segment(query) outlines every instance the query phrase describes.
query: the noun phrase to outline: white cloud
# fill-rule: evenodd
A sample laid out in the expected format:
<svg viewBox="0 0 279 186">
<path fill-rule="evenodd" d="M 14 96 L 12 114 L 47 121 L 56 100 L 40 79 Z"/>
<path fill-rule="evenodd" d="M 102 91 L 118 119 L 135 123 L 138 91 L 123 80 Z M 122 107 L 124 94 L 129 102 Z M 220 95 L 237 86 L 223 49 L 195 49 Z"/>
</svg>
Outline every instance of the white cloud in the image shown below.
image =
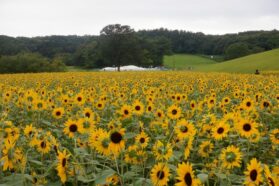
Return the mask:
<svg viewBox="0 0 279 186">
<path fill-rule="evenodd" d="M 0 34 L 16 36 L 26 36 L 49 35 L 57 34 L 61 35 L 74 34 L 82 35 L 87 34 L 98 34 L 101 29 L 108 24 L 118 23 L 123 24 L 127 24 L 136 29 L 149 29 L 161 27 L 165 27 L 171 29 L 181 29 L 191 31 L 199 31 L 212 34 L 218 34 L 229 33 L 248 30 L 262 30 L 279 29 L 279 12 L 277 9 L 279 6 L 279 0 L 204 0 L 0 0 Z"/>
</svg>

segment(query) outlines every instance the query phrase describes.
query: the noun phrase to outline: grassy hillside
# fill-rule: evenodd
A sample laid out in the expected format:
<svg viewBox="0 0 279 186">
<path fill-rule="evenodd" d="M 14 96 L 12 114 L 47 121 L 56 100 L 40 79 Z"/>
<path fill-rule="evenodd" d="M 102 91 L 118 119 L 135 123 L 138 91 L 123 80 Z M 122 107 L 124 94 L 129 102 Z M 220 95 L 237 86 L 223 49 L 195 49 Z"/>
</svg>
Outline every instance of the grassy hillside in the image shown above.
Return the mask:
<svg viewBox="0 0 279 186">
<path fill-rule="evenodd" d="M 270 51 L 269 51 L 251 55 L 223 62 L 210 65 L 203 66 L 198 69 L 200 71 L 207 71 L 207 72 L 211 71 L 218 72 L 227 72 L 248 73 L 254 73 L 257 68 L 261 71 L 278 71 L 279 69 L 279 49 L 275 49 Z"/>
<path fill-rule="evenodd" d="M 217 63 L 215 61 L 208 58 L 195 55 L 185 54 L 174 54 L 176 55 L 166 56 L 164 58 L 164 65 L 165 67 L 173 69 L 174 68 L 180 70 L 187 69 L 190 67 L 194 70 L 198 70 L 201 66 L 205 66 Z"/>
<path fill-rule="evenodd" d="M 269 51 L 251 55 L 231 60 L 219 63 L 216 62 L 207 57 L 198 56 L 194 55 L 182 54 L 178 54 L 170 56 L 165 56 L 164 61 L 164 65 L 169 68 L 173 69 L 174 68 L 180 70 L 187 69 L 191 66 L 193 71 L 216 72 L 222 72 L 245 73 L 254 73 L 257 68 L 261 71 L 279 71 L 279 49 L 275 49 L 270 51 Z"/>
</svg>

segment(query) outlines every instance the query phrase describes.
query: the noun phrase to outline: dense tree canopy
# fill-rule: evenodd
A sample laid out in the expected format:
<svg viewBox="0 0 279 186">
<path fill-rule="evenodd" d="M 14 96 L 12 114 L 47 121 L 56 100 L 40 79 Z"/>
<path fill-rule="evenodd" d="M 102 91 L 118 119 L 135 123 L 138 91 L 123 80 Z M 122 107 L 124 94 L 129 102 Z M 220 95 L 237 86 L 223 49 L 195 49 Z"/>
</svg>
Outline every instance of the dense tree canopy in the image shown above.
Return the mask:
<svg viewBox="0 0 279 186">
<path fill-rule="evenodd" d="M 126 25 L 115 24 L 104 27 L 101 31 L 99 36 L 53 36 L 26 38 L 27 37 L 11 37 L 0 35 L 0 56 L 5 56 L 16 55 L 24 52 L 33 53 L 37 53 L 51 60 L 56 59 L 62 60 L 67 65 L 81 66 L 89 68 L 99 68 L 105 66 L 117 66 L 131 64 L 146 66 L 158 66 L 162 65 L 163 59 L 163 55 L 174 53 L 187 53 L 194 54 L 217 55 L 225 56 L 226 60 L 250 54 L 273 49 L 279 47 L 279 31 L 275 30 L 271 31 L 255 31 L 243 32 L 235 34 L 215 35 L 206 35 L 202 33 L 196 33 L 177 30 L 158 29 L 152 30 L 143 30 L 136 32 L 133 29 Z"/>
<path fill-rule="evenodd" d="M 51 61 L 50 61 L 46 58 L 41 56 L 40 54 L 30 53 L 23 53 L 12 56 L 4 56 L 0 57 L 0 73 L 16 73 L 37 72 L 56 72 L 63 71 L 65 70 L 65 66 L 62 62 L 62 61 L 56 58 L 55 58 Z"/>
</svg>

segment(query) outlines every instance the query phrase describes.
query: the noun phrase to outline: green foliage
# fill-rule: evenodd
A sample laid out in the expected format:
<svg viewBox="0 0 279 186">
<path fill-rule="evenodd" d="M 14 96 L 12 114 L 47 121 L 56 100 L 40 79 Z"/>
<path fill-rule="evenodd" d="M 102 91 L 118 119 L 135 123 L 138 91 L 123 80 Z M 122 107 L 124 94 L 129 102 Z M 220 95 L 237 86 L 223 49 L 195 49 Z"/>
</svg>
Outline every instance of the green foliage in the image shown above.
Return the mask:
<svg viewBox="0 0 279 186">
<path fill-rule="evenodd" d="M 163 62 L 163 55 L 174 53 L 180 53 L 224 56 L 226 53 L 226 59 L 231 59 L 242 56 L 274 49 L 279 47 L 279 31 L 275 30 L 269 31 L 255 31 L 243 32 L 235 34 L 215 35 L 206 35 L 202 33 L 196 33 L 178 30 L 159 29 L 151 30 L 143 30 L 136 32 L 128 26 L 116 24 L 117 25 L 109 25 L 102 30 L 100 36 L 53 36 L 26 38 L 27 37 L 11 37 L 0 35 L 0 56 L 16 55 L 24 52 L 37 53 L 51 60 L 58 57 L 67 65 L 74 66 L 78 66 L 88 68 L 98 68 L 110 65 L 114 66 L 129 64 L 144 66 L 160 66 Z M 219 63 L 222 59 L 216 59 Z"/>
<path fill-rule="evenodd" d="M 240 57 L 245 56 L 251 53 L 251 52 L 247 44 L 245 43 L 235 43 L 233 44 L 232 44 L 226 49 L 225 54 L 225 58 L 228 59 L 232 59 Z"/>
<path fill-rule="evenodd" d="M 163 37 L 158 37 L 150 39 L 142 38 L 138 37 L 134 31 L 129 26 L 116 24 L 117 25 L 109 25 L 103 28 L 100 33 L 101 33 L 100 37 L 97 40 L 93 39 L 78 48 L 74 55 L 72 65 L 79 66 L 87 68 L 101 68 L 107 66 L 114 66 L 119 67 L 123 65 L 135 65 L 147 67 L 150 66 L 161 66 L 163 62 L 163 56 L 170 53 L 170 44 L 169 40 Z"/>
<path fill-rule="evenodd" d="M 37 72 L 56 72 L 63 71 L 65 70 L 65 66 L 59 58 L 56 58 L 51 61 L 50 61 L 46 58 L 45 58 L 38 54 L 30 53 L 23 53 L 18 55 L 10 56 L 2 56 L 0 59 L 0 73 L 16 73 Z"/>
</svg>

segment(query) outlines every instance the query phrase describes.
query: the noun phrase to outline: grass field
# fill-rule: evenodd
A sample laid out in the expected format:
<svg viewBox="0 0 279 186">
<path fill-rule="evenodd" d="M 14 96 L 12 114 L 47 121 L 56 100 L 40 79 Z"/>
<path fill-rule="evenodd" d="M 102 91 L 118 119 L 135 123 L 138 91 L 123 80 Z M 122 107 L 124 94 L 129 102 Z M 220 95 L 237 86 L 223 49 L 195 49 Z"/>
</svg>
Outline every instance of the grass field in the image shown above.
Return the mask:
<svg viewBox="0 0 279 186">
<path fill-rule="evenodd" d="M 261 71 L 274 71 L 279 70 L 279 49 L 269 51 L 260 53 L 247 56 L 224 62 L 211 65 L 205 65 L 199 68 L 200 71 L 208 71 L 223 72 L 227 72 L 248 73 L 254 73 L 257 68 Z"/>
<path fill-rule="evenodd" d="M 198 70 L 201 66 L 205 66 L 217 63 L 215 61 L 208 58 L 195 55 L 187 54 L 175 54 L 177 55 L 165 56 L 164 61 L 164 63 L 165 67 L 173 69 L 182 70 L 183 70 L 191 68 L 194 70 Z"/>
<path fill-rule="evenodd" d="M 193 71 L 216 72 L 222 72 L 245 73 L 254 73 L 257 68 L 261 71 L 279 71 L 279 49 L 269 51 L 243 57 L 219 63 L 215 62 L 215 61 L 205 57 L 190 55 L 179 54 L 165 57 L 164 62 L 165 66 L 172 69 L 174 68 L 178 70 L 182 70 L 187 69 L 191 66 Z"/>
</svg>

